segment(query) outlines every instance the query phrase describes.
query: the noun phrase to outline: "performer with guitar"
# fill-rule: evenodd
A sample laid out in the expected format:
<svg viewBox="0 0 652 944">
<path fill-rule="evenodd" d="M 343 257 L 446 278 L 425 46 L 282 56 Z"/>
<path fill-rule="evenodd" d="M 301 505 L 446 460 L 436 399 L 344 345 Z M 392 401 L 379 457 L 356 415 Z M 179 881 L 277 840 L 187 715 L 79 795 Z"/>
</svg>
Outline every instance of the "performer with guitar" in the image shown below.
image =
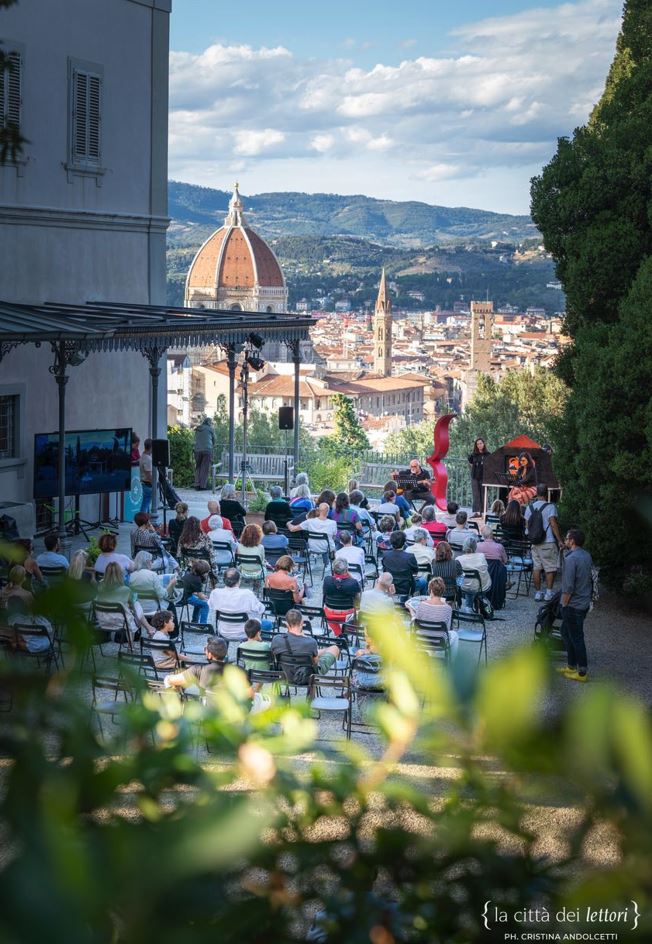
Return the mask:
<svg viewBox="0 0 652 944">
<path fill-rule="evenodd" d="M 408 501 L 421 500 L 425 505 L 434 504 L 435 499 L 431 492 L 430 473 L 422 467 L 418 459 L 414 459 L 410 462 L 409 469 L 400 471 L 396 470 L 390 474 Z"/>
</svg>

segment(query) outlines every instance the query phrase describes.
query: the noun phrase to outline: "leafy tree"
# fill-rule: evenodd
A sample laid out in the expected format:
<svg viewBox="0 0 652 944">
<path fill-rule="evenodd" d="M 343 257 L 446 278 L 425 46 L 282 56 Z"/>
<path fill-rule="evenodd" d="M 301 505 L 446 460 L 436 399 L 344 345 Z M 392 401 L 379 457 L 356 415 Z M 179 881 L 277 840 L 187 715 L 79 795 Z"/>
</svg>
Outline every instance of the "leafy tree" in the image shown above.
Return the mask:
<svg viewBox="0 0 652 944">
<path fill-rule="evenodd" d="M 335 430 L 332 435 L 321 440 L 321 444 L 332 456 L 351 456 L 370 448 L 370 444 L 366 434 L 357 416 L 351 399 L 341 394 L 336 394 L 332 396 L 333 408 L 333 414 Z"/>
<path fill-rule="evenodd" d="M 472 400 L 450 427 L 451 446 L 448 453 L 452 457 L 466 456 L 471 450 L 476 437 L 483 437 L 491 451 L 520 434 L 527 434 L 540 443 L 555 441 L 555 421 L 562 415 L 568 392 L 564 383 L 552 373 L 542 368 L 537 368 L 534 372 L 512 371 L 497 381 L 486 375 L 480 375 L 477 390 Z M 389 436 L 387 440 L 387 452 L 398 455 L 429 455 L 433 448 L 433 422 L 429 420 Z"/>
<path fill-rule="evenodd" d="M 603 95 L 586 126 L 575 131 L 572 140 L 560 140 L 556 156 L 532 184 L 532 213 L 553 256 L 568 299 L 567 329 L 575 343 L 557 367 L 573 388 L 565 412 L 557 428 L 558 456 L 564 487 L 563 513 L 588 531 L 590 547 L 608 575 L 619 581 L 629 570 L 649 571 L 652 547 L 644 525 L 632 539 L 630 515 L 651 487 L 649 332 L 647 319 L 652 303 L 650 260 L 652 252 L 652 9 L 646 0 L 627 0 L 616 52 Z"/>
</svg>

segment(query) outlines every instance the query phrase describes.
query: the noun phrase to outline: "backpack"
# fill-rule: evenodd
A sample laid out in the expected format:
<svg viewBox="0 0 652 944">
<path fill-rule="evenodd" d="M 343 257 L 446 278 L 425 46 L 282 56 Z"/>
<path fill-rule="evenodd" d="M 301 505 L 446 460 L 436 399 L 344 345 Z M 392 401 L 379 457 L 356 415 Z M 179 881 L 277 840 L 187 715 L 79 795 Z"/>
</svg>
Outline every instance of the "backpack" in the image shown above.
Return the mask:
<svg viewBox="0 0 652 944">
<path fill-rule="evenodd" d="M 310 665 L 300 665 L 283 667 L 282 663 L 282 659 L 278 659 L 281 663 L 281 667 L 285 673 L 289 683 L 299 686 L 303 686 L 310 685 L 315 672 L 314 667 Z M 286 650 L 288 654 L 293 655 L 292 650 L 286 635 L 284 639 Z"/>
<path fill-rule="evenodd" d="M 560 613 L 561 592 L 559 590 L 549 601 L 545 601 L 540 607 L 537 613 L 535 625 L 535 636 L 549 635 L 553 629 L 555 621 L 559 619 Z"/>
<path fill-rule="evenodd" d="M 546 527 L 545 527 L 542 513 L 544 508 L 551 504 L 548 502 L 544 502 L 541 507 L 536 509 L 531 506 L 531 513 L 528 522 L 527 532 L 530 543 L 534 545 L 538 545 L 545 542 L 546 534 Z"/>
<path fill-rule="evenodd" d="M 494 620 L 494 608 L 487 596 L 482 595 L 477 598 L 478 608 L 480 613 L 485 620 Z"/>
</svg>

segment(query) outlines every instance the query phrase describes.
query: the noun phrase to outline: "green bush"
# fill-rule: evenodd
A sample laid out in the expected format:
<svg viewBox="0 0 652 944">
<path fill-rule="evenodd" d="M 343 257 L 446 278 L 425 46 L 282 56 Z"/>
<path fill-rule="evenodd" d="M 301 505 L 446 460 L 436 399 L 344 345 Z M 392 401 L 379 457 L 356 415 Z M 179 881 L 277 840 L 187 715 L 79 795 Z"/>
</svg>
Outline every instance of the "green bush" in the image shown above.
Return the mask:
<svg viewBox="0 0 652 944">
<path fill-rule="evenodd" d="M 121 728 L 104 716 L 104 739 L 81 693 L 89 685 L 79 663 L 89 638 L 70 583 L 39 597 L 38 609 L 63 626 L 70 643 L 65 666 L 52 681 L 14 657 L 0 664 L 1 697 L 13 699 L 0 733 L 4 761 L 0 816 L 5 854 L 0 859 L 0 938 L 9 941 L 78 944 L 239 941 L 255 944 L 302 942 L 317 910 L 326 944 L 409 941 L 413 944 L 458 944 L 495 939 L 484 930 L 483 911 L 488 900 L 506 911 L 500 937 L 525 930 L 514 917 L 516 909 L 545 906 L 552 916 L 544 931 L 603 931 L 583 920 L 564 926 L 553 918 L 560 908 L 625 907 L 635 900 L 642 912 L 635 941 L 651 939 L 652 729 L 646 708 L 598 683 L 584 690 L 552 724 L 540 707 L 554 698 L 545 652 L 528 647 L 476 674 L 448 674 L 437 660 L 425 659 L 399 621 L 388 619 L 369 628 L 382 659 L 387 698 L 376 702 L 371 716 L 380 744 L 367 750 L 365 740 L 319 742 L 309 706 L 299 698 L 277 700 L 262 714 L 250 715 L 248 682 L 233 666 L 204 704 L 153 691 L 135 675 L 136 701 L 115 705 Z M 198 759 L 197 744 L 211 747 L 204 766 Z M 600 862 L 594 861 L 598 843 L 609 845 Z M 104 662 L 102 674 L 115 674 L 119 666 Z M 551 844 L 542 820 L 556 837 Z"/>
<path fill-rule="evenodd" d="M 170 452 L 170 461 L 173 472 L 173 479 L 175 487 L 193 487 L 195 465 L 194 456 L 194 434 L 192 429 L 176 426 L 168 427 L 168 437 Z"/>
</svg>

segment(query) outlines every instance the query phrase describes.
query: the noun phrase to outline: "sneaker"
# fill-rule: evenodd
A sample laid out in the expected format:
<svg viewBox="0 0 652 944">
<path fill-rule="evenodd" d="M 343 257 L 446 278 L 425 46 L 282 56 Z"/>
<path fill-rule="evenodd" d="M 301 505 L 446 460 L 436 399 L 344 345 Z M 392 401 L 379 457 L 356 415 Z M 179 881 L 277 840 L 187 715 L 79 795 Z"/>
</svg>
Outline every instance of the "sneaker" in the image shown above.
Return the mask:
<svg viewBox="0 0 652 944">
<path fill-rule="evenodd" d="M 578 670 L 568 667 L 570 666 L 565 666 L 561 667 L 557 667 L 556 672 L 566 677 L 576 674 Z"/>
<path fill-rule="evenodd" d="M 588 673 L 581 674 L 575 670 L 574 672 L 569 672 L 565 677 L 570 680 L 585 683 L 588 681 Z"/>
<path fill-rule="evenodd" d="M 555 593 L 551 590 L 547 589 L 543 597 L 544 602 L 547 602 L 553 599 Z"/>
<path fill-rule="evenodd" d="M 544 597 L 544 592 L 540 590 L 535 592 L 534 599 L 537 603 L 543 601 Z"/>
</svg>

